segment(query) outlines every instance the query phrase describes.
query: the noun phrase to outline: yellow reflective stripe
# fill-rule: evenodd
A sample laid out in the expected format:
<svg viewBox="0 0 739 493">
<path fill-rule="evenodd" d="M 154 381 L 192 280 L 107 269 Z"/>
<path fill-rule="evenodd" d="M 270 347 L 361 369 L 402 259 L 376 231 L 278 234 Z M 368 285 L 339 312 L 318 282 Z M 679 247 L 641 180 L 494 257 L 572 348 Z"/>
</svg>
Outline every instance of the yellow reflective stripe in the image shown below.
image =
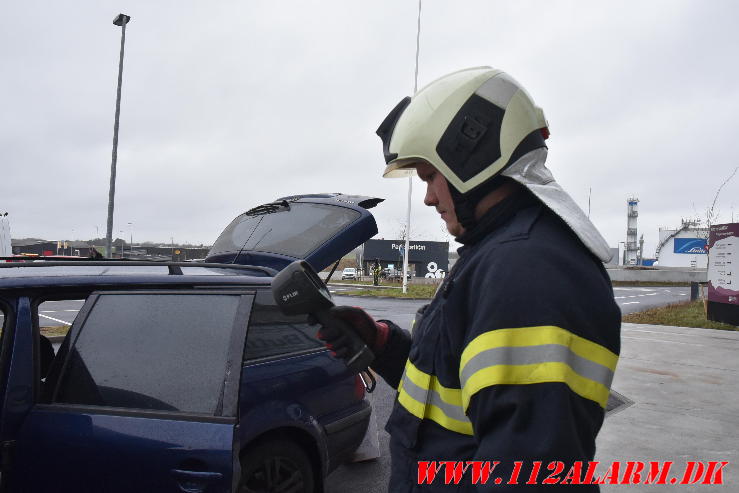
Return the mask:
<svg viewBox="0 0 739 493">
<path fill-rule="evenodd" d="M 428 405 L 426 408 L 426 417 L 445 428 L 458 433 L 468 435 L 473 435 L 472 423 L 469 421 L 461 421 L 448 417 L 439 407 L 432 405 Z"/>
<path fill-rule="evenodd" d="M 466 412 L 471 397 L 482 388 L 495 385 L 514 385 L 559 382 L 565 383 L 578 395 L 596 402 L 605 408 L 608 398 L 610 385 L 618 359 L 617 355 L 602 346 L 556 326 L 541 326 L 499 329 L 482 334 L 469 343 L 463 352 L 460 363 L 460 381 L 463 388 L 463 408 Z"/>
<path fill-rule="evenodd" d="M 463 408 L 465 412 L 472 396 L 481 389 L 494 385 L 508 384 L 515 385 L 559 382 L 567 384 L 569 388 L 579 395 L 596 402 L 605 409 L 610 389 L 599 383 L 581 376 L 565 363 L 554 362 L 527 365 L 498 365 L 479 370 L 470 377 L 465 384 L 463 391 Z"/>
<path fill-rule="evenodd" d="M 460 372 L 469 360 L 482 351 L 497 347 L 515 347 L 554 344 L 566 346 L 577 355 L 606 367 L 614 372 L 618 359 L 617 355 L 599 344 L 585 339 L 559 327 L 553 326 L 536 326 L 532 327 L 509 328 L 490 331 L 480 335 L 471 341 L 463 351 L 460 363 Z"/>
<path fill-rule="evenodd" d="M 461 406 L 462 398 L 461 389 L 452 389 L 441 386 L 436 377 L 425 373 L 418 369 L 408 360 L 404 375 L 398 388 L 399 393 L 398 398 L 399 403 L 410 413 L 420 419 L 428 419 L 433 421 L 445 428 L 461 434 L 472 435 L 473 431 L 471 422 L 465 416 Z M 412 396 L 412 392 L 423 392 L 423 395 Z M 410 382 L 406 390 L 404 382 L 407 378 Z M 454 415 L 464 419 L 457 419 L 448 414 Z M 413 390 L 414 385 L 419 388 Z M 446 412 L 443 408 L 447 408 Z"/>
<path fill-rule="evenodd" d="M 472 425 L 470 421 L 465 422 L 450 418 L 438 407 L 430 404 L 424 404 L 417 401 L 401 390 L 398 399 L 399 403 L 409 412 L 420 419 L 430 419 L 446 429 L 462 434 L 473 435 Z"/>
<path fill-rule="evenodd" d="M 405 371 L 405 375 L 409 377 L 414 383 L 420 387 L 437 392 L 443 401 L 451 405 L 461 406 L 462 402 L 462 396 L 461 389 L 452 388 L 448 388 L 441 385 L 436 376 L 430 375 L 417 369 L 409 360 L 406 365 Z"/>
</svg>

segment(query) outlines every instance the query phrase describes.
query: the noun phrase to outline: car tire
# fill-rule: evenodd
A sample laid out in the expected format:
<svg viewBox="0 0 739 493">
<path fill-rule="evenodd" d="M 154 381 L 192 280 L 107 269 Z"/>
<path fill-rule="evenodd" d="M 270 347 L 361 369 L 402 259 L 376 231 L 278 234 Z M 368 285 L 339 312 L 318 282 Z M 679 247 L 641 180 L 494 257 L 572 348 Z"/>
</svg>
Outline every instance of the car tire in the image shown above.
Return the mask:
<svg viewBox="0 0 739 493">
<path fill-rule="evenodd" d="M 313 493 L 315 480 L 311 460 L 302 448 L 294 442 L 282 439 L 262 441 L 252 446 L 241 458 L 241 476 L 238 493 Z"/>
</svg>

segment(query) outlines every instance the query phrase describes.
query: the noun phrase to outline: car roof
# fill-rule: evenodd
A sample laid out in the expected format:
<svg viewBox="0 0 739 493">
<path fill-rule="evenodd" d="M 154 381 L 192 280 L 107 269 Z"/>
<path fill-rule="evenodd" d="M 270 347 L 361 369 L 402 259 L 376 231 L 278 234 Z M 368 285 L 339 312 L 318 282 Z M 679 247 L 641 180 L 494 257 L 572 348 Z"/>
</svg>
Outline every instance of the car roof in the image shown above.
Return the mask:
<svg viewBox="0 0 739 493">
<path fill-rule="evenodd" d="M 0 290 L 45 287 L 89 287 L 104 286 L 110 288 L 135 285 L 147 286 L 154 285 L 208 285 L 269 286 L 275 273 L 272 269 L 256 266 L 221 264 L 169 262 L 119 261 L 67 261 L 35 262 L 25 262 L 0 263 Z"/>
</svg>

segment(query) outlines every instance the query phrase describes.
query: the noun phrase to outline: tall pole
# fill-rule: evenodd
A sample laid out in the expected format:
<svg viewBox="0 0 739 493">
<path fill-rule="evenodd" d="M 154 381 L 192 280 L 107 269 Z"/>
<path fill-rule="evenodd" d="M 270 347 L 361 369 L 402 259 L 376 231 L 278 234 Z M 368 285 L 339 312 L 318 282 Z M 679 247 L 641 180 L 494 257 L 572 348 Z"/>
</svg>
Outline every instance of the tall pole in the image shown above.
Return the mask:
<svg viewBox="0 0 739 493">
<path fill-rule="evenodd" d="M 111 167 L 108 208 L 107 224 L 106 247 L 107 258 L 112 258 L 112 243 L 113 221 L 115 187 L 117 156 L 118 139 L 122 77 L 124 53 L 126 24 L 130 21 L 131 17 L 120 13 L 113 21 L 114 25 L 121 26 L 121 39 L 116 104 Z"/>
<path fill-rule="evenodd" d="M 128 222 L 128 225 L 130 229 L 130 240 L 129 251 L 129 255 L 132 256 L 133 248 L 133 239 L 132 235 L 133 231 L 133 224 L 132 222 Z"/>
<path fill-rule="evenodd" d="M 407 284 L 408 262 L 410 251 L 410 223 L 412 196 L 412 172 L 408 177 L 408 198 L 406 223 L 405 246 L 404 252 L 402 277 L 403 281 L 402 288 L 402 293 L 407 293 Z M 422 6 L 422 0 L 419 0 L 418 5 L 417 28 L 416 50 L 414 78 L 414 89 L 413 94 L 415 95 L 417 91 L 419 57 L 420 49 L 421 8 Z"/>
</svg>

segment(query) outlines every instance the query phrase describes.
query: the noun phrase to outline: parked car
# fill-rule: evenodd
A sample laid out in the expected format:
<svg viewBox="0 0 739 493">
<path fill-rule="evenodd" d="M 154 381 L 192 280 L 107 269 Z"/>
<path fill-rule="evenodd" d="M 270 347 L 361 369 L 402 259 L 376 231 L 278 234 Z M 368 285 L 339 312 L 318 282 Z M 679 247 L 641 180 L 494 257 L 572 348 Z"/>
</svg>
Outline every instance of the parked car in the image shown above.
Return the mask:
<svg viewBox="0 0 739 493">
<path fill-rule="evenodd" d="M 92 262 L 0 263 L 0 306 L 2 329 L 0 344 L 0 438 L 2 449 L 0 484 L 1 491 L 110 492 L 202 492 L 322 491 L 323 478 L 352 454 L 364 436 L 371 412 L 362 379 L 329 354 L 305 316 L 286 316 L 277 308 L 269 286 L 279 264 L 290 259 L 285 253 L 251 252 L 241 247 L 233 259 L 262 259 L 273 267 L 202 263 Z M 323 234 L 323 245 L 315 235 L 300 239 L 290 252 L 306 251 L 317 269 L 350 244 L 345 233 L 356 239 L 373 235 L 374 218 L 356 203 L 318 202 L 325 221 L 316 227 Z M 85 301 L 57 350 L 40 331 L 41 304 L 72 299 Z M 247 225 L 255 226 L 274 251 L 289 244 L 285 230 L 279 239 L 265 223 L 279 227 L 275 208 L 271 206 L 246 214 Z M 243 233 L 240 221 L 221 235 L 220 244 Z M 286 201 L 288 209 L 308 212 L 297 201 Z M 343 225 L 336 218 L 348 218 Z"/>
<path fill-rule="evenodd" d="M 343 269 L 341 277 L 342 280 L 356 280 L 357 278 L 357 273 L 356 268 L 355 268 L 348 267 Z"/>
<path fill-rule="evenodd" d="M 402 277 L 401 270 L 389 269 L 388 270 L 387 268 L 388 272 L 385 277 L 389 280 L 397 281 L 401 281 Z M 406 274 L 407 280 L 411 280 L 411 274 L 412 273 L 408 272 Z"/>
</svg>

